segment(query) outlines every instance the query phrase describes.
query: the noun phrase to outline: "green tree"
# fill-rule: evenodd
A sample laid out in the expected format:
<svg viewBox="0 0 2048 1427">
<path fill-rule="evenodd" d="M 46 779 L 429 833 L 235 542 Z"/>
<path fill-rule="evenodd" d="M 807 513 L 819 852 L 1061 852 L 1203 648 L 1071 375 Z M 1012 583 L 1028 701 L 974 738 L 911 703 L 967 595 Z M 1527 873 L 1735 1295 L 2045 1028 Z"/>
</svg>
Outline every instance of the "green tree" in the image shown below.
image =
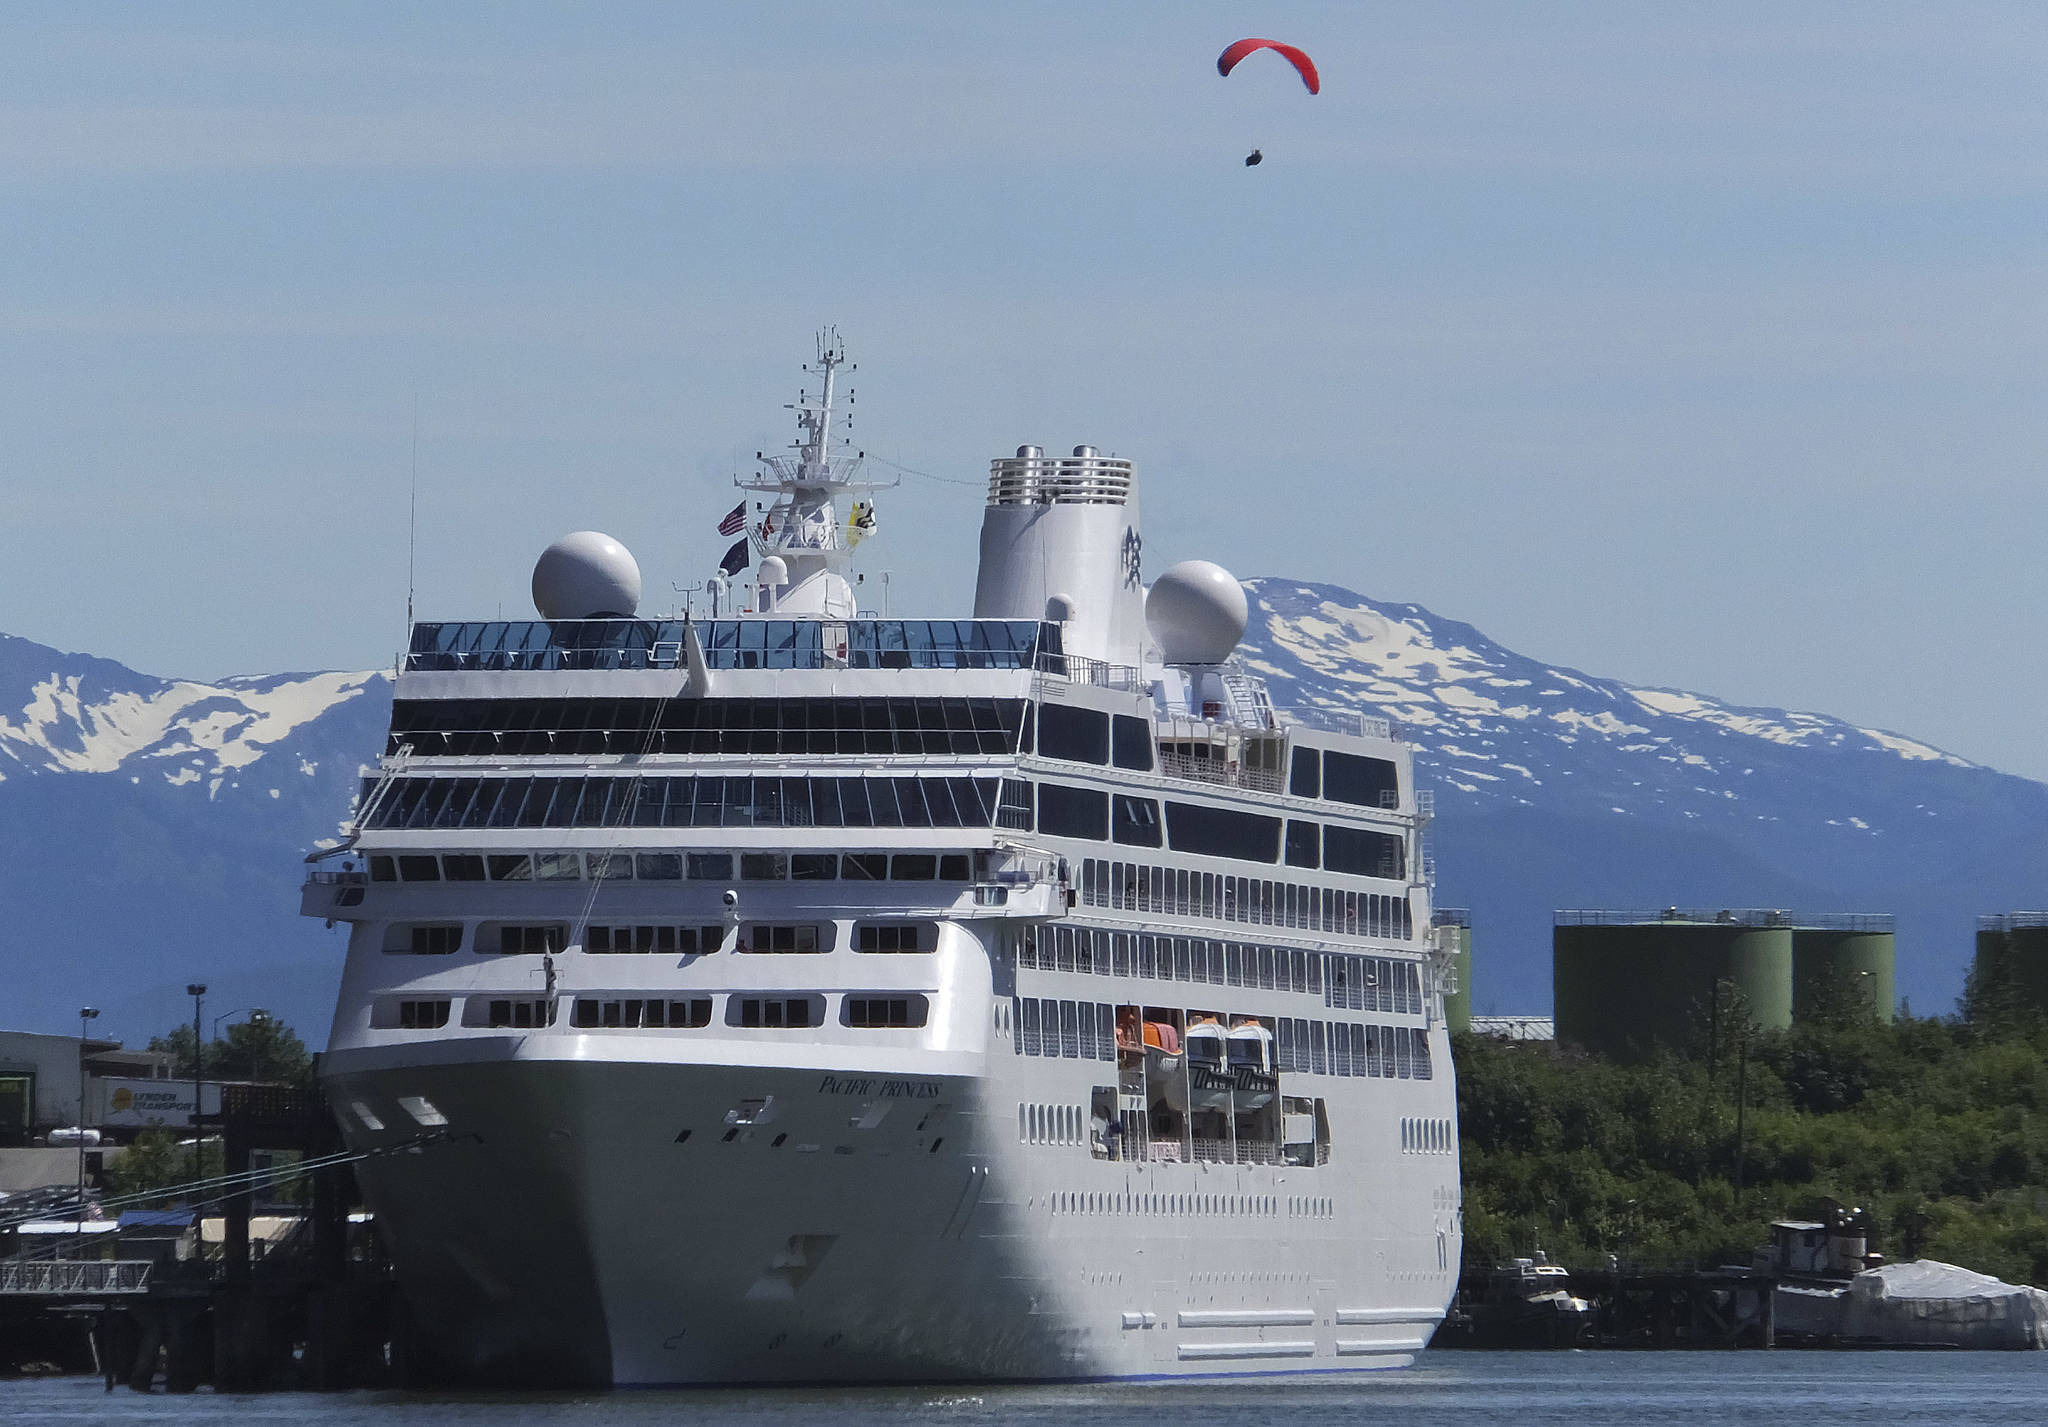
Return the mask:
<svg viewBox="0 0 2048 1427">
<path fill-rule="evenodd" d="M 206 1044 L 200 1057 L 200 1076 L 211 1079 L 274 1081 L 309 1087 L 312 1081 L 312 1055 L 288 1024 L 259 1010 L 251 1013 L 248 1020 L 227 1026 L 225 1035 Z M 194 1033 L 190 1024 L 180 1024 L 165 1034 L 151 1038 L 150 1050 L 170 1052 L 174 1056 L 173 1078 L 188 1079 L 193 1076 Z"/>
<path fill-rule="evenodd" d="M 228 1026 L 225 1036 L 210 1047 L 216 1076 L 225 1079 L 277 1081 L 300 1085 L 311 1085 L 312 1058 L 304 1044 L 288 1025 L 273 1016 L 252 1016 L 248 1021 Z"/>
<path fill-rule="evenodd" d="M 181 1143 L 177 1132 L 162 1128 L 143 1130 L 132 1143 L 110 1159 L 105 1174 L 107 1192 L 113 1196 L 125 1196 L 185 1184 L 193 1180 L 193 1158 L 190 1143 Z M 214 1177 L 222 1173 L 222 1149 L 217 1139 L 202 1145 L 200 1178 Z"/>
</svg>

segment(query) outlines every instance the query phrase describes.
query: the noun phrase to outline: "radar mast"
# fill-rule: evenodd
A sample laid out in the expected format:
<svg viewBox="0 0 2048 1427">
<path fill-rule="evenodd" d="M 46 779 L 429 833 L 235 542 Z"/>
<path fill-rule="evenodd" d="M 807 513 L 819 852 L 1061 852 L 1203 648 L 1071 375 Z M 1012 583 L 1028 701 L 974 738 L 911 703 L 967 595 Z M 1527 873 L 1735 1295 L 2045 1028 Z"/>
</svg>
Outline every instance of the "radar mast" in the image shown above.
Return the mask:
<svg viewBox="0 0 2048 1427">
<path fill-rule="evenodd" d="M 743 489 L 775 496 L 765 514 L 750 526 L 749 537 L 760 563 L 757 573 L 761 611 L 848 619 L 856 613 L 854 593 L 845 573 L 855 547 L 876 525 L 872 501 L 853 500 L 842 518 L 835 503 L 839 496 L 855 497 L 894 487 L 897 481 L 878 482 L 863 478 L 864 455 L 851 448 L 851 437 L 834 431 L 850 423 L 850 414 L 835 410 L 839 370 L 853 371 L 835 327 L 818 334 L 816 360 L 802 369 L 816 378 L 816 392 L 807 386 L 787 408 L 797 413 L 799 433 L 788 454 L 757 454 L 762 469 L 754 478 L 735 481 Z"/>
</svg>

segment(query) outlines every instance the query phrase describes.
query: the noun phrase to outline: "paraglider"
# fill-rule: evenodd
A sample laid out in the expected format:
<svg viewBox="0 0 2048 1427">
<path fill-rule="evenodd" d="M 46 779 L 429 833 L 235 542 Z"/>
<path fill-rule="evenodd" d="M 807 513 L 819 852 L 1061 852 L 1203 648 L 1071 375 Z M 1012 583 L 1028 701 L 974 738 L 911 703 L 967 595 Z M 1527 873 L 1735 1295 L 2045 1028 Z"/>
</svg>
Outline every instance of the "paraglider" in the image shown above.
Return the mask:
<svg viewBox="0 0 2048 1427">
<path fill-rule="evenodd" d="M 1236 66 L 1248 56 L 1260 50 L 1273 50 L 1292 65 L 1310 94 L 1320 94 L 1320 77 L 1314 62 L 1306 52 L 1295 46 L 1264 38 L 1251 37 L 1238 40 L 1226 47 L 1217 60 L 1217 68 L 1220 75 L 1228 77 Z M 1253 167 L 1263 163 L 1262 149 L 1254 148 L 1244 160 L 1244 166 Z"/>
<path fill-rule="evenodd" d="M 1229 45 L 1218 58 L 1217 65 L 1219 74 L 1227 77 L 1241 60 L 1260 50 L 1270 49 L 1280 55 L 1293 65 L 1311 95 L 1320 92 L 1320 78 L 1315 64 L 1305 51 L 1295 46 L 1264 38 L 1244 38 Z"/>
</svg>

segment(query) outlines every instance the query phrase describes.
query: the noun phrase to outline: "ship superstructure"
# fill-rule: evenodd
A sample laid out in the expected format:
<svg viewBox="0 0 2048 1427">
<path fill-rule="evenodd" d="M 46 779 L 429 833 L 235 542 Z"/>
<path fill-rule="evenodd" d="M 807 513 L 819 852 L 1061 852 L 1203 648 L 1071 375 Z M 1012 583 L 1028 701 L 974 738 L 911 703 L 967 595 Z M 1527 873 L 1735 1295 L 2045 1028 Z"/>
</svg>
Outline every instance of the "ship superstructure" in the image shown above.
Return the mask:
<svg viewBox="0 0 2048 1427">
<path fill-rule="evenodd" d="M 1382 720 L 1285 713 L 1233 653 L 1247 619 L 1243 588 L 1215 566 L 1189 561 L 1145 585 L 1133 465 L 1084 447 L 1058 457 L 1029 446 L 992 464 L 973 619 L 893 620 L 859 609 L 846 572 L 857 466 L 829 454 L 837 346 L 823 345 L 797 455 L 767 461 L 751 489 L 772 492 L 750 610 L 709 620 L 618 617 L 639 582 L 588 549 L 536 574 L 537 602 L 605 617 L 419 624 L 398 677 L 389 742 L 360 799 L 345 866 L 323 854 L 304 889 L 306 913 L 351 924 L 350 951 L 323 1076 L 350 1144 L 365 1150 L 428 1137 L 418 1152 L 365 1159 L 357 1170 L 437 1368 L 448 1377 L 588 1384 L 1080 1378 L 1345 1371 L 1407 1363 L 1446 1311 L 1461 1250 L 1455 1103 L 1442 1010 L 1449 960 L 1431 940 L 1421 798 L 1407 747 Z"/>
</svg>

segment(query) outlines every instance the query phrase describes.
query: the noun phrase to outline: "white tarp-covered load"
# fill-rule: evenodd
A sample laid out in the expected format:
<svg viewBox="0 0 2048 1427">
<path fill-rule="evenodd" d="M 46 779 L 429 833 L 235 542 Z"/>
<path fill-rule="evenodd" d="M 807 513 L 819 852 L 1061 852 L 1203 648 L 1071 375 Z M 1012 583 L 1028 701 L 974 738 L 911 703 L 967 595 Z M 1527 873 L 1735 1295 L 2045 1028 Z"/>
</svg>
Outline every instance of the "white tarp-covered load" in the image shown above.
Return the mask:
<svg viewBox="0 0 2048 1427">
<path fill-rule="evenodd" d="M 1939 1261 L 1923 1260 L 1889 1265 L 1856 1275 L 1848 1287 L 1841 1328 L 1843 1337 L 1901 1345 L 1942 1345 L 1978 1349 L 2048 1349 L 2048 1291 L 2013 1284 Z"/>
</svg>

